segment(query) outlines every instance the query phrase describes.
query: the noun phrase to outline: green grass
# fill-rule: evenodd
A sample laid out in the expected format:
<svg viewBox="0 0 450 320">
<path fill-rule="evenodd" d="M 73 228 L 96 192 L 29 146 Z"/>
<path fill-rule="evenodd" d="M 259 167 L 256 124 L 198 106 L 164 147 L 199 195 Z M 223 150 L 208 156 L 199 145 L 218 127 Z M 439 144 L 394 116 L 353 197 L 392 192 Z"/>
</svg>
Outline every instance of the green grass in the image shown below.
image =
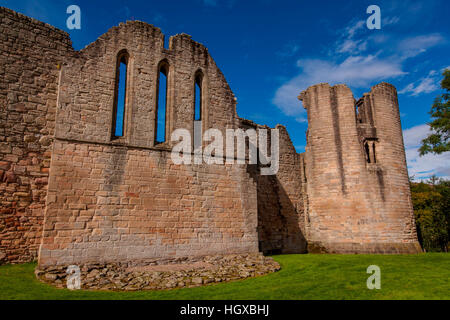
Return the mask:
<svg viewBox="0 0 450 320">
<path fill-rule="evenodd" d="M 89 291 L 70 291 L 66 289 L 57 289 L 38 281 L 34 275 L 35 264 L 7 265 L 0 267 L 0 299 L 161 299 L 223 299 L 227 300 L 240 299 L 393 299 L 450 299 L 450 254 L 431 253 L 433 254 L 382 256 L 384 255 L 282 255 L 273 257 L 283 266 L 281 271 L 262 277 L 202 287 L 159 291 L 121 292 Z M 365 282 L 369 276 L 365 271 L 369 265 L 378 265 L 381 269 L 381 290 L 368 290 Z"/>
</svg>

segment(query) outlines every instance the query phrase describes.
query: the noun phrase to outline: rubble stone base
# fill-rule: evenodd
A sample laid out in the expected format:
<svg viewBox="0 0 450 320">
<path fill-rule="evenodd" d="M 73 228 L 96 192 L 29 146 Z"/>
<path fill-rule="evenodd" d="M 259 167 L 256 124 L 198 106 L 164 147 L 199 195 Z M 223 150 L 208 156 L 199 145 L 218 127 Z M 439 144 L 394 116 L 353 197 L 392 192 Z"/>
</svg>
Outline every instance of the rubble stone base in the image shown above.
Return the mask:
<svg viewBox="0 0 450 320">
<path fill-rule="evenodd" d="M 164 260 L 141 263 L 124 263 L 90 264 L 79 266 L 80 270 L 81 289 L 100 290 L 122 290 L 126 291 L 147 290 L 157 290 L 199 286 L 214 283 L 224 282 L 260 276 L 280 270 L 280 265 L 269 257 L 265 257 L 261 254 L 210 256 L 196 258 L 189 258 L 169 260 Z M 41 269 L 37 266 L 35 273 L 38 279 L 60 288 L 67 288 L 67 266 L 55 266 Z"/>
</svg>

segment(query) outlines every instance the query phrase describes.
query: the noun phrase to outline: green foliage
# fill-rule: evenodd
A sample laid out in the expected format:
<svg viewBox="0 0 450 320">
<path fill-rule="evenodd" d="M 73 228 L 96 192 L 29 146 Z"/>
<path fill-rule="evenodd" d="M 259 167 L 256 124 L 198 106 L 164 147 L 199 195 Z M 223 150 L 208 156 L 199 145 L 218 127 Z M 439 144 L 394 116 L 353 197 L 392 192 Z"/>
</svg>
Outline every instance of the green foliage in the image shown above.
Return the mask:
<svg viewBox="0 0 450 320">
<path fill-rule="evenodd" d="M 450 299 L 450 282 L 447 274 L 450 269 L 450 255 L 443 253 L 428 253 L 413 255 L 285 255 L 273 257 L 283 266 L 280 271 L 266 276 L 243 280 L 200 287 L 158 291 L 114 292 L 58 289 L 38 281 L 34 274 L 35 264 L 11 265 L 0 266 L 0 300 L 9 299 L 30 299 L 34 300 L 59 299 L 75 300 L 84 299 L 91 300 L 95 299 L 140 300 L 218 300 L 268 300 L 279 299 L 284 300 L 321 299 L 346 300 L 403 299 Z M 365 284 L 369 276 L 366 271 L 369 265 L 378 265 L 381 270 L 381 290 L 369 290 Z"/>
<path fill-rule="evenodd" d="M 439 154 L 450 151 L 450 70 L 446 69 L 443 74 L 444 78 L 441 83 L 442 90 L 443 88 L 447 92 L 437 97 L 429 113 L 434 120 L 429 123 L 430 128 L 434 132 L 422 141 L 422 145 L 419 150 L 421 156 L 430 153 Z"/>
<path fill-rule="evenodd" d="M 450 181 L 438 180 L 435 176 L 427 183 L 411 183 L 411 191 L 415 217 L 419 240 L 426 251 L 442 251 L 447 252 L 448 250 L 450 235 Z"/>
</svg>

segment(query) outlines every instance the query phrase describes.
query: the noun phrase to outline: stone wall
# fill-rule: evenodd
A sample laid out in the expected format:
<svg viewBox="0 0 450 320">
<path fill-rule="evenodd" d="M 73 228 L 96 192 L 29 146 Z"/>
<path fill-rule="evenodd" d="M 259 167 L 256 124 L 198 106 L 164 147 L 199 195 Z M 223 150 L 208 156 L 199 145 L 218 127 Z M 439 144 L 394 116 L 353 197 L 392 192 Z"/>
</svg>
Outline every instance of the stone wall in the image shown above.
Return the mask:
<svg viewBox="0 0 450 320">
<path fill-rule="evenodd" d="M 54 133 L 57 89 L 59 72 L 58 67 L 72 49 L 71 42 L 67 34 L 51 26 L 7 9 L 0 7 L 0 205 L 0 261 L 23 262 L 36 260 L 44 215 L 46 190 L 50 161 L 52 137 Z"/>
<path fill-rule="evenodd" d="M 177 129 L 188 129 L 193 137 L 195 75 L 199 72 L 203 73 L 202 90 L 202 129 L 215 128 L 223 131 L 237 126 L 234 95 L 204 46 L 193 41 L 186 34 L 171 37 L 168 50 L 163 47 L 164 39 L 159 29 L 145 23 L 134 21 L 112 28 L 95 42 L 67 60 L 62 68 L 59 87 L 55 143 L 53 148 L 45 225 L 39 257 L 40 266 L 94 262 L 144 261 L 148 259 L 253 252 L 258 252 L 256 182 L 247 171 L 247 165 L 174 165 L 170 157 L 171 133 Z M 117 60 L 124 51 L 128 56 L 127 87 L 123 138 L 112 138 Z M 157 87 L 160 66 L 163 61 L 168 67 L 168 96 L 166 110 L 166 143 L 155 143 Z"/>
<path fill-rule="evenodd" d="M 411 201 L 396 90 L 393 86 L 383 83 L 372 88 L 371 92 L 365 96 L 358 115 L 355 108 L 356 102 L 350 90 L 344 84 L 331 87 L 327 84 L 316 85 L 301 94 L 300 98 L 308 112 L 308 120 L 309 124 L 305 157 L 307 186 L 307 224 L 306 229 L 309 251 L 316 252 L 361 253 L 415 253 L 421 251 L 417 238 Z"/>
<path fill-rule="evenodd" d="M 200 71 L 203 75 L 202 123 L 204 131 L 209 128 L 224 129 L 237 127 L 235 98 L 224 77 L 204 46 L 192 40 L 190 36 L 182 34 L 171 37 L 168 50 L 163 47 L 164 37 L 159 28 L 139 21 L 130 21 L 111 29 L 97 40 L 78 53 L 75 57 L 68 59 L 62 69 L 59 97 L 56 134 L 58 139 L 63 139 L 101 143 L 111 143 L 148 148 L 153 147 L 168 149 L 173 145 L 170 141 L 170 134 L 177 128 L 188 129 L 193 137 L 195 74 Z M 125 115 L 125 136 L 112 141 L 111 137 L 116 83 L 116 68 L 118 56 L 126 51 L 129 57 L 127 80 L 127 99 Z M 162 61 L 168 65 L 168 82 L 166 122 L 166 144 L 155 144 L 155 137 L 156 112 L 159 68 Z"/>
<path fill-rule="evenodd" d="M 265 253 L 275 254 L 280 253 L 306 253 L 306 247 L 304 204 L 305 200 L 304 187 L 305 183 L 304 176 L 304 168 L 303 155 L 297 154 L 288 134 L 284 126 L 279 125 L 275 128 L 280 131 L 279 147 L 280 145 L 280 166 L 277 174 L 269 176 L 265 175 L 261 175 L 259 171 L 253 177 L 257 181 L 258 211 L 258 222 L 259 244 L 260 250 Z"/>
<path fill-rule="evenodd" d="M 44 235 L 39 257 L 39 266 L 75 264 L 98 262 L 144 261 L 149 259 L 209 255 L 224 253 L 249 253 L 258 252 L 257 237 L 256 185 L 250 177 L 244 165 L 225 166 L 221 165 L 197 166 L 173 165 L 168 152 L 86 143 L 56 141 L 54 145 L 51 176 L 49 185 Z"/>
<path fill-rule="evenodd" d="M 235 97 L 224 77 L 205 47 L 184 34 L 170 37 L 169 48 L 164 48 L 164 36 L 159 28 L 139 21 L 131 21 L 112 28 L 81 51 L 74 51 L 67 33 L 5 8 L 0 9 L 0 262 L 18 263 L 36 259 L 40 242 L 39 264 L 44 267 L 54 265 L 139 261 L 219 254 L 264 252 L 271 253 L 333 252 L 346 253 L 410 253 L 419 251 L 412 210 L 396 91 L 390 84 L 380 84 L 356 103 L 348 87 L 323 84 L 311 87 L 300 96 L 308 112 L 307 146 L 305 154 L 297 154 L 285 128 L 277 124 L 280 140 L 280 165 L 277 175 L 262 177 L 260 165 L 175 165 L 170 158 L 172 131 L 186 128 L 194 137 L 195 84 L 197 75 L 201 74 L 201 130 L 218 129 L 225 135 L 226 129 L 271 129 L 237 117 Z M 127 56 L 126 100 L 123 137 L 113 137 L 114 117 L 118 84 L 117 69 L 121 55 Z M 161 64 L 165 66 L 168 80 L 165 143 L 156 143 L 156 127 L 159 73 Z"/>
</svg>

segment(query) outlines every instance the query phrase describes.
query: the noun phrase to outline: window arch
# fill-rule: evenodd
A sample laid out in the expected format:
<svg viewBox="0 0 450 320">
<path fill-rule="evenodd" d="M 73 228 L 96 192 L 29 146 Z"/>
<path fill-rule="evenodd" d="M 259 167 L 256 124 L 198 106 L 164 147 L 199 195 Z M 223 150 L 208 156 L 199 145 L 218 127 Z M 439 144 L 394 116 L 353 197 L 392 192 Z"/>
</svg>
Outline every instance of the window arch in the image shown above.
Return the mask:
<svg viewBox="0 0 450 320">
<path fill-rule="evenodd" d="M 125 130 L 125 119 L 127 104 L 127 87 L 128 75 L 129 55 L 126 50 L 122 50 L 117 56 L 116 69 L 115 90 L 114 101 L 113 114 L 112 135 L 112 139 L 116 139 L 124 136 Z"/>
<path fill-rule="evenodd" d="M 373 142 L 372 145 L 373 161 L 375 163 L 377 162 L 376 155 L 376 149 L 375 142 Z"/>
<path fill-rule="evenodd" d="M 370 150 L 368 142 L 365 142 L 364 146 L 366 157 L 366 159 L 367 163 L 371 163 Z"/>
<path fill-rule="evenodd" d="M 202 138 L 204 129 L 206 125 L 205 121 L 203 121 L 204 96 L 203 79 L 204 79 L 202 71 L 200 69 L 195 72 L 194 77 L 194 86 L 193 91 L 194 95 L 193 126 L 193 147 L 194 153 L 201 153 L 202 147 Z"/>
<path fill-rule="evenodd" d="M 194 121 L 201 121 L 202 119 L 203 93 L 203 73 L 199 70 L 198 70 L 195 75 L 194 92 Z"/>
<path fill-rule="evenodd" d="M 364 148 L 366 157 L 366 161 L 369 163 L 377 163 L 376 154 L 376 140 L 368 140 L 364 142 Z"/>
<path fill-rule="evenodd" d="M 158 68 L 157 90 L 156 93 L 156 103 L 155 126 L 155 144 L 164 143 L 166 140 L 166 133 L 167 131 L 166 124 L 168 97 L 169 64 L 166 59 L 159 63 Z"/>
</svg>

